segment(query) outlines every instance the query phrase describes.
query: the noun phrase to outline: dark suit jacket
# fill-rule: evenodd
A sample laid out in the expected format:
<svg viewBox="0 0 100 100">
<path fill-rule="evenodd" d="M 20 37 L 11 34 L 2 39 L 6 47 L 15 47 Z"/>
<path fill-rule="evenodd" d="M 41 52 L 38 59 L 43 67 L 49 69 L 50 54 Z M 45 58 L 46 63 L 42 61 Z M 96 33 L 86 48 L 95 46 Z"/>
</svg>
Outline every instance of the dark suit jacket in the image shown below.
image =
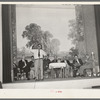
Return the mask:
<svg viewBox="0 0 100 100">
<path fill-rule="evenodd" d="M 25 63 L 26 61 L 26 66 L 28 62 L 26 59 L 25 61 L 24 63 L 21 59 L 18 64 L 18 67 L 21 69 L 23 69 L 24 65 L 25 67 Z"/>
<path fill-rule="evenodd" d="M 43 70 L 45 71 L 49 69 L 49 65 L 51 61 L 49 60 L 51 59 L 44 59 L 43 62 Z"/>
<path fill-rule="evenodd" d="M 69 63 L 71 62 L 68 60 L 66 60 L 68 65 L 73 67 L 73 63 Z"/>
<path fill-rule="evenodd" d="M 77 66 L 75 67 L 80 67 L 82 64 L 83 66 L 83 63 L 81 59 L 79 58 L 78 57 L 79 64 L 80 62 L 79 66 Z M 73 63 L 74 66 L 77 62 L 74 58 Z"/>
<path fill-rule="evenodd" d="M 26 67 L 25 70 L 27 72 L 31 71 L 30 70 L 30 68 L 34 67 L 34 63 L 35 62 L 31 61 L 29 62 L 28 63 Z"/>
</svg>

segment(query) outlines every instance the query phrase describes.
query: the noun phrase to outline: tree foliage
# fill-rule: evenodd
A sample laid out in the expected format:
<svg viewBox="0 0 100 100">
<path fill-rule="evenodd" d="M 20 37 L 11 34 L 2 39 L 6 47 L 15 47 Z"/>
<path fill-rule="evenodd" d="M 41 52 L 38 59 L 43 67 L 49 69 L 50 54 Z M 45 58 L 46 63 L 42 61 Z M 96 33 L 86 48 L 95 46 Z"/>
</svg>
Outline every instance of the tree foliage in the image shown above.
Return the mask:
<svg viewBox="0 0 100 100">
<path fill-rule="evenodd" d="M 32 24 L 26 26 L 25 29 L 25 30 L 22 35 L 23 38 L 27 38 L 27 40 L 29 40 L 27 44 L 26 45 L 27 47 L 31 47 L 33 44 L 34 48 L 37 48 L 37 45 L 42 43 L 42 35 L 43 33 L 40 26 L 34 23 L 30 23 Z"/>
<path fill-rule="evenodd" d="M 53 36 L 50 32 L 46 31 L 45 31 L 43 35 L 43 42 L 44 50 L 49 54 L 51 54 L 51 50 L 50 52 L 51 47 L 50 42 L 51 44 L 51 39 Z"/>
<path fill-rule="evenodd" d="M 81 23 L 83 22 L 79 21 L 81 22 L 78 22 L 74 19 L 73 19 L 69 21 L 69 26 L 70 30 L 68 35 L 68 39 L 71 39 L 73 44 L 77 44 L 76 43 L 84 40 L 83 27 Z"/>
<path fill-rule="evenodd" d="M 58 52 L 59 48 L 58 45 L 59 47 L 60 43 L 58 39 L 53 39 L 52 40 L 53 36 L 49 31 L 43 31 L 40 26 L 34 23 L 32 23 L 26 26 L 24 31 L 23 32 L 22 36 L 23 38 L 27 38 L 28 41 L 26 45 L 28 48 L 32 46 L 33 46 L 33 49 L 37 49 L 38 44 L 41 44 L 43 49 L 45 49 L 43 50 L 49 54 L 55 54 L 53 53 Z"/>
<path fill-rule="evenodd" d="M 69 20 L 69 26 L 70 30 L 68 35 L 68 39 L 71 39 L 73 44 L 76 44 L 77 40 L 78 40 L 77 29 L 76 21 L 73 19 L 74 20 Z"/>
<path fill-rule="evenodd" d="M 69 50 L 71 51 L 68 53 L 72 56 L 77 55 L 79 54 L 78 49 L 77 49 L 73 47 Z"/>
<path fill-rule="evenodd" d="M 53 54 L 53 55 L 57 56 L 59 50 L 60 42 L 58 39 L 52 39 L 51 42 L 51 51 Z"/>
<path fill-rule="evenodd" d="M 84 44 L 84 31 L 83 18 L 83 11 L 81 5 L 76 5 L 75 7 L 76 15 L 76 19 L 73 19 L 69 21 L 69 26 L 70 30 L 68 35 L 68 39 L 71 39 L 72 41 L 72 42 L 78 50 L 80 56 L 82 56 L 85 52 L 84 47 L 85 49 Z"/>
</svg>

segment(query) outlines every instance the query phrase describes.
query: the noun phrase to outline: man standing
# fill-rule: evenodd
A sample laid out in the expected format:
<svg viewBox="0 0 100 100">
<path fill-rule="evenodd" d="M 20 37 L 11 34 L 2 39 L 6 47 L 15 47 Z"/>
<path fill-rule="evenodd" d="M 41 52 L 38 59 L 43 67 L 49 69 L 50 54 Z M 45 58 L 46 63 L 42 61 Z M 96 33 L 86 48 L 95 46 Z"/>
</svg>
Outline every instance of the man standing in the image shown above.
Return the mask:
<svg viewBox="0 0 100 100">
<path fill-rule="evenodd" d="M 34 60 L 35 72 L 35 76 L 36 80 L 43 80 L 43 57 L 47 55 L 46 54 L 42 49 L 42 47 L 39 43 L 38 48 L 39 49 L 32 49 L 30 50 L 32 54 L 33 53 L 35 61 Z"/>
</svg>

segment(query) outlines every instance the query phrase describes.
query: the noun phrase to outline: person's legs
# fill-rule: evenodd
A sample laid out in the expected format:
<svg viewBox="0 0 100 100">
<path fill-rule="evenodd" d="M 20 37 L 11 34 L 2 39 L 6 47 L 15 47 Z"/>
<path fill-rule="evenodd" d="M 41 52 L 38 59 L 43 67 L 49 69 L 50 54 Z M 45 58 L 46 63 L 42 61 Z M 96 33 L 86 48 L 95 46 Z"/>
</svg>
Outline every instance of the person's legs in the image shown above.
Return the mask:
<svg viewBox="0 0 100 100">
<path fill-rule="evenodd" d="M 38 59 L 38 64 L 37 62 L 38 66 L 38 70 L 37 68 L 38 72 L 38 78 L 40 81 L 41 77 L 41 61 L 42 60 Z"/>
<path fill-rule="evenodd" d="M 35 77 L 35 68 L 33 68 L 33 80 Z"/>
<path fill-rule="evenodd" d="M 68 67 L 64 70 L 66 70 L 66 76 L 68 79 L 69 74 L 68 70 L 69 72 Z"/>
<path fill-rule="evenodd" d="M 34 70 L 31 70 L 30 73 L 30 79 L 34 79 L 35 78 L 34 74 Z"/>
<path fill-rule="evenodd" d="M 28 80 L 28 72 L 26 72 L 26 77 Z"/>
<path fill-rule="evenodd" d="M 71 77 L 71 67 L 69 67 L 69 77 Z"/>
<path fill-rule="evenodd" d="M 30 79 L 29 75 L 30 77 L 29 73 L 30 75 L 29 71 L 26 71 L 26 77 L 28 81 Z"/>
<path fill-rule="evenodd" d="M 51 72 L 50 74 L 51 78 L 55 78 L 55 69 L 54 70 L 52 67 Z"/>
<path fill-rule="evenodd" d="M 14 68 L 14 80 L 17 80 L 17 68 Z"/>
<path fill-rule="evenodd" d="M 57 68 L 56 73 L 58 79 L 60 76 L 60 68 Z M 64 71 L 64 70 L 63 69 L 63 71 Z M 62 74 L 63 74 L 63 73 L 62 72 Z"/>
<path fill-rule="evenodd" d="M 35 71 L 33 71 L 33 80 L 35 77 Z"/>
<path fill-rule="evenodd" d="M 21 74 L 23 73 L 23 68 L 21 68 L 19 69 Z"/>
<path fill-rule="evenodd" d="M 57 68 L 54 68 L 54 78 L 57 78 Z"/>
<path fill-rule="evenodd" d="M 43 79 L 43 59 L 40 59 L 40 71 L 41 69 L 40 74 L 40 78 Z"/>
<path fill-rule="evenodd" d="M 30 70 L 30 79 L 32 79 L 32 70 Z"/>
<path fill-rule="evenodd" d="M 76 77 L 77 71 L 78 70 L 73 70 L 73 77 Z"/>
<path fill-rule="evenodd" d="M 38 79 L 38 66 L 39 68 L 38 64 L 39 66 L 39 61 L 37 60 L 35 60 L 35 78 Z"/>
<path fill-rule="evenodd" d="M 71 77 L 73 77 L 73 68 L 71 66 Z"/>
</svg>

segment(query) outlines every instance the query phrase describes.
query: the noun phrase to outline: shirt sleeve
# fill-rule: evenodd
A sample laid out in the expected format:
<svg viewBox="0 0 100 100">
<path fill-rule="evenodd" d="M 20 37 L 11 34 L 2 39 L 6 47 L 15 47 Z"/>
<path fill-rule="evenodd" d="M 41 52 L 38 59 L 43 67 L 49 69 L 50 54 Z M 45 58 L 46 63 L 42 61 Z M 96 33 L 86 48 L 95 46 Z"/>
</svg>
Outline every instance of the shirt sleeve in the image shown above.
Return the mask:
<svg viewBox="0 0 100 100">
<path fill-rule="evenodd" d="M 30 51 L 30 52 L 34 57 L 34 52 L 31 48 Z"/>
<path fill-rule="evenodd" d="M 42 49 L 42 52 L 43 56 L 46 56 L 46 51 L 45 53 Z"/>
</svg>

